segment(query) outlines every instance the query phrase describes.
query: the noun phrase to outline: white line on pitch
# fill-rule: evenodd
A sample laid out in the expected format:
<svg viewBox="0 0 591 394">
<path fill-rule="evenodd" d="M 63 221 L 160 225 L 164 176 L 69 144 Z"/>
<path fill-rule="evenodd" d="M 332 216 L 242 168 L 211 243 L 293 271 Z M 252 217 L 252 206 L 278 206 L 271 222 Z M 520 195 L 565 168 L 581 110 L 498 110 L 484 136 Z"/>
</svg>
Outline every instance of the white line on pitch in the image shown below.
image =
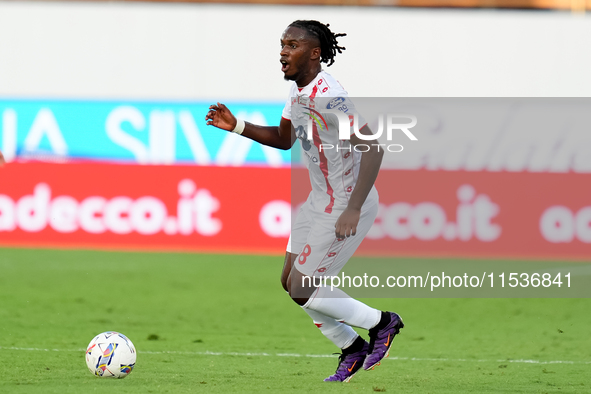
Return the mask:
<svg viewBox="0 0 591 394">
<path fill-rule="evenodd" d="M 193 351 L 137 351 L 141 354 L 168 354 L 191 355 L 220 356 L 239 356 L 262 357 L 297 357 L 320 358 L 333 358 L 337 355 L 331 354 L 309 354 L 283 353 L 245 352 L 219 352 L 205 351 L 201 352 Z M 546 361 L 525 359 L 507 359 L 503 360 L 481 359 L 466 359 L 434 358 L 402 357 L 394 356 L 387 358 L 387 360 L 398 361 L 416 361 L 439 362 L 475 362 L 484 363 L 488 362 L 501 363 L 516 363 L 545 365 L 550 364 L 579 364 L 590 365 L 591 361 L 579 361 L 557 360 Z M 0 346 L 0 350 L 34 351 L 47 352 L 78 352 L 82 353 L 86 349 L 54 349 L 34 348 L 12 347 L 6 347 Z"/>
</svg>

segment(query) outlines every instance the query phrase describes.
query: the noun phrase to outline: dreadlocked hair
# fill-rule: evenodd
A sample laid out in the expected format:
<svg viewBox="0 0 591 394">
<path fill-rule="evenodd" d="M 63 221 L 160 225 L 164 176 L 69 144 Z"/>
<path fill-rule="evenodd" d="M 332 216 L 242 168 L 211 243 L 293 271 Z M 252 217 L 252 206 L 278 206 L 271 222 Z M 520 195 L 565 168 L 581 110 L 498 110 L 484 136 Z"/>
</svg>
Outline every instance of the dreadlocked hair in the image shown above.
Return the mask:
<svg viewBox="0 0 591 394">
<path fill-rule="evenodd" d="M 289 26 L 297 27 L 305 30 L 319 40 L 321 51 L 321 62 L 327 63 L 327 66 L 331 66 L 334 62 L 334 58 L 337 53 L 342 53 L 346 48 L 338 45 L 337 37 L 341 37 L 346 36 L 346 33 L 333 33 L 329 28 L 330 24 L 324 24 L 314 20 L 297 20 L 292 23 Z"/>
</svg>

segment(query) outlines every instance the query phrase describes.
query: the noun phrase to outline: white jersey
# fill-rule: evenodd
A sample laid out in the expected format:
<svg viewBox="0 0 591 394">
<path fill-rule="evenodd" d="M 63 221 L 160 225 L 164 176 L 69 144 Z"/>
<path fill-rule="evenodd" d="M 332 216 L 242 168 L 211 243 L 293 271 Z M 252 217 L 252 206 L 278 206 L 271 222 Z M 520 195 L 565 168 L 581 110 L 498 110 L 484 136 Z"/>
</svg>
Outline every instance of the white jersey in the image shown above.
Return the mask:
<svg viewBox="0 0 591 394">
<path fill-rule="evenodd" d="M 351 194 L 355 187 L 359 172 L 360 161 L 362 153 L 354 150 L 348 139 L 339 139 L 338 117 L 334 115 L 321 115 L 324 110 L 339 110 L 349 115 L 353 126 L 353 118 L 350 114 L 354 113 L 354 107 L 346 92 L 339 82 L 326 72 L 321 71 L 310 84 L 300 90 L 294 82 L 288 100 L 283 110 L 282 117 L 290 121 L 295 129 L 297 137 L 300 141 L 309 173 L 312 189 L 308 201 L 314 212 L 339 215 L 347 206 Z M 377 193 L 373 187 L 364 204 L 377 204 Z M 358 125 L 360 129 L 367 123 L 359 116 Z M 312 125 L 312 142 L 308 138 L 309 126 Z M 353 127 L 349 128 L 349 135 L 353 134 Z"/>
</svg>

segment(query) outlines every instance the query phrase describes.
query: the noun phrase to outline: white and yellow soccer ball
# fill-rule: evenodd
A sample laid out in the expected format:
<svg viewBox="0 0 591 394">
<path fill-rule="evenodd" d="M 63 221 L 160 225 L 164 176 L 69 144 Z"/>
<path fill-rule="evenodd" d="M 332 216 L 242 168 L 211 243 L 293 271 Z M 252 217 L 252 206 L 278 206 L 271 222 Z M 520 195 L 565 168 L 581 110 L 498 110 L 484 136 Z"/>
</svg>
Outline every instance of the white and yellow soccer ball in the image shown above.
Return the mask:
<svg viewBox="0 0 591 394">
<path fill-rule="evenodd" d="M 93 338 L 89 344 L 86 351 L 86 362 L 89 369 L 93 374 L 99 377 L 103 377 L 124 378 L 132 372 L 136 362 L 136 351 L 132 342 L 123 334 L 116 332 L 104 332 Z"/>
</svg>

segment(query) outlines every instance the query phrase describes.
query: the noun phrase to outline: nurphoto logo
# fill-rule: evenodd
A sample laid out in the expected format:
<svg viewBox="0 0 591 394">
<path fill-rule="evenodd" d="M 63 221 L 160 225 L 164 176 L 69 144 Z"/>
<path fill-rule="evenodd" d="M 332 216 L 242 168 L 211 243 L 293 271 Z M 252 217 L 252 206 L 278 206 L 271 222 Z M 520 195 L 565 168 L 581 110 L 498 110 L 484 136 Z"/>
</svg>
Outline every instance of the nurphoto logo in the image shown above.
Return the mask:
<svg viewBox="0 0 591 394">
<path fill-rule="evenodd" d="M 338 134 L 340 140 L 350 140 L 351 136 L 351 127 L 355 136 L 364 141 L 376 141 L 381 137 L 385 129 L 387 142 L 393 140 L 394 131 L 400 131 L 413 142 L 418 140 L 414 134 L 409 130 L 417 125 L 417 116 L 410 114 L 378 114 L 378 127 L 372 135 L 361 134 L 359 124 L 359 113 L 348 113 L 348 108 L 342 104 L 335 109 L 330 103 L 326 109 L 319 111 L 309 107 L 303 107 L 311 112 L 305 114 L 309 115 L 306 131 L 307 140 L 313 141 L 313 127 L 315 123 L 318 128 L 328 130 L 327 116 L 336 116 L 338 123 Z M 371 144 L 358 144 L 353 148 L 359 152 L 366 152 L 370 150 L 370 146 L 377 146 L 378 150 L 382 149 L 392 152 L 400 152 L 404 149 L 402 145 L 394 143 L 390 144 L 378 143 Z M 334 149 L 345 149 L 342 147 L 336 146 L 332 144 L 319 144 L 319 151 Z"/>
</svg>

